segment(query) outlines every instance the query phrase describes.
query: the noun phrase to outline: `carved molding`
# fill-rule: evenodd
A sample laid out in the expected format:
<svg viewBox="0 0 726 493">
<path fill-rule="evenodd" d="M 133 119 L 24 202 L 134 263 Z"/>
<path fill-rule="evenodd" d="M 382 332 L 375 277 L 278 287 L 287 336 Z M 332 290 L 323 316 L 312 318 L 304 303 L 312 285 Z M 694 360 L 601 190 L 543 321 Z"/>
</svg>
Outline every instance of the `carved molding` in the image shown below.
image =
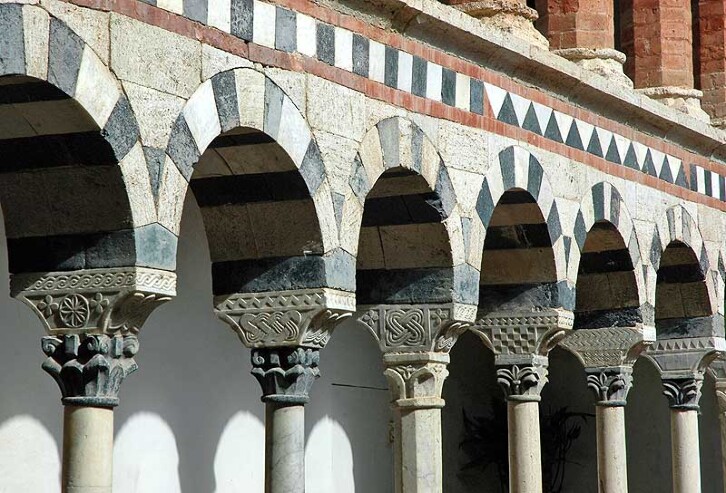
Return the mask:
<svg viewBox="0 0 726 493">
<path fill-rule="evenodd" d="M 495 355 L 535 355 L 546 356 L 552 348 L 558 344 L 572 328 L 574 319 L 572 312 L 558 309 L 549 309 L 539 312 L 527 312 L 519 313 L 515 312 L 479 314 L 473 328 Z"/>
<path fill-rule="evenodd" d="M 447 366 L 449 362 L 448 354 L 429 352 L 423 353 L 389 353 L 384 355 L 384 362 L 386 366 L 384 373 L 388 381 L 394 407 L 411 409 L 440 408 L 444 406 L 444 401 L 441 397 L 443 385 L 448 373 Z"/>
<path fill-rule="evenodd" d="M 90 333 L 114 335 L 138 334 L 142 325 L 155 308 L 173 298 L 176 288 L 176 275 L 171 272 L 138 267 L 128 268 L 94 269 L 81 271 L 14 275 L 11 280 L 11 294 L 30 306 L 43 323 L 48 334 Z"/>
<path fill-rule="evenodd" d="M 301 346 L 315 348 L 323 348 L 327 343 L 336 325 L 351 315 L 355 308 L 355 297 L 353 293 L 325 288 L 261 293 L 244 293 L 215 298 L 215 311 L 220 319 L 226 323 L 236 332 L 243 343 L 249 348 L 268 347 Z"/>
<path fill-rule="evenodd" d="M 139 349 L 138 338 L 134 335 L 89 335 L 67 334 L 42 337 L 42 349 L 48 357 L 41 367 L 52 376 L 60 388 L 64 405 L 103 407 L 114 407 L 118 405 L 118 395 L 121 384 L 126 377 L 138 368 L 134 358 Z"/>
<path fill-rule="evenodd" d="M 548 381 L 548 361 L 546 357 L 538 356 L 534 356 L 530 363 L 505 365 L 497 365 L 496 376 L 497 374 L 497 381 L 504 393 L 507 400 L 516 401 L 539 401 L 541 392 Z"/>
<path fill-rule="evenodd" d="M 380 305 L 373 307 L 361 307 L 358 318 L 369 330 L 379 343 L 382 352 L 440 352 L 447 353 L 455 343 L 458 338 L 470 325 L 469 321 L 455 319 L 454 315 L 462 313 L 455 305 L 449 304 L 440 305 L 436 304 L 419 304 L 415 305 Z"/>
<path fill-rule="evenodd" d="M 659 368 L 663 379 L 683 379 L 692 378 L 694 374 L 703 374 L 709 365 L 726 350 L 726 343 L 722 337 L 693 337 L 695 338 L 665 339 L 656 341 L 652 348 L 646 350 L 644 354 Z"/>
<path fill-rule="evenodd" d="M 262 400 L 266 402 L 274 402 L 282 404 L 305 404 L 309 399 L 309 392 L 314 382 L 319 376 L 319 349 L 296 347 L 274 347 L 272 348 L 258 348 L 253 350 L 251 359 L 253 367 L 251 373 L 258 381 L 262 389 Z"/>
<path fill-rule="evenodd" d="M 592 368 L 613 367 L 627 365 L 632 365 L 642 352 L 652 345 L 655 340 L 655 331 L 652 327 L 648 328 L 636 327 L 611 327 L 596 329 L 582 329 L 570 331 L 567 336 L 558 344 L 578 357 L 586 368 Z"/>
<path fill-rule="evenodd" d="M 607 368 L 588 370 L 587 379 L 587 387 L 594 392 L 598 406 L 625 406 L 628 393 L 633 385 L 632 367 L 628 366 L 613 368 Z"/>
<path fill-rule="evenodd" d="M 699 402 L 701 395 L 701 389 L 703 381 L 703 374 L 698 374 L 689 378 L 667 379 L 662 379 L 663 389 L 663 393 L 667 398 L 672 409 L 691 410 L 699 410 Z"/>
</svg>

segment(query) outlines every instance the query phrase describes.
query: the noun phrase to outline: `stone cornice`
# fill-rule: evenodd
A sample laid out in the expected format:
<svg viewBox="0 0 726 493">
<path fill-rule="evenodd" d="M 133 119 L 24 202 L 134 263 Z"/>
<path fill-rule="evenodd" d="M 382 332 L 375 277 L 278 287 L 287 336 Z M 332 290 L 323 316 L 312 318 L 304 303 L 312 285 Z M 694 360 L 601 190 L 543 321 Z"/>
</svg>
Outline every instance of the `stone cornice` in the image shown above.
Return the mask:
<svg viewBox="0 0 726 493">
<path fill-rule="evenodd" d="M 43 323 L 47 332 L 51 334 L 82 333 L 87 334 L 137 334 L 146 319 L 157 306 L 172 299 L 176 290 L 176 275 L 171 272 L 140 267 L 95 269 L 79 271 L 22 274 L 11 276 L 11 294 L 32 308 Z"/>
<path fill-rule="evenodd" d="M 379 343 L 382 352 L 448 352 L 461 334 L 468 328 L 476 309 L 470 305 L 450 304 L 380 305 L 359 307 L 357 319 L 366 326 Z"/>
<path fill-rule="evenodd" d="M 546 89 L 591 111 L 621 121 L 626 118 L 629 124 L 657 137 L 665 138 L 703 156 L 723 160 L 726 155 L 726 135 L 718 129 L 621 86 L 611 84 L 608 80 L 540 47 L 511 35 L 486 26 L 476 19 L 454 8 L 433 0 L 384 0 L 385 12 L 405 11 L 406 24 L 398 27 L 405 35 L 430 44 L 506 74 L 527 84 Z"/>
<path fill-rule="evenodd" d="M 355 295 L 348 292 L 326 288 L 257 293 L 242 293 L 216 297 L 214 302 L 216 315 L 235 331 L 246 346 L 251 348 L 272 347 L 288 347 L 297 346 L 311 348 L 321 348 L 326 345 L 336 325 L 351 315 L 355 308 Z"/>
<path fill-rule="evenodd" d="M 479 313 L 472 329 L 481 337 L 484 342 L 497 356 L 520 355 L 535 355 L 546 356 L 549 352 L 572 328 L 574 318 L 572 312 L 560 309 L 548 309 L 537 312 L 511 312 Z"/>
</svg>

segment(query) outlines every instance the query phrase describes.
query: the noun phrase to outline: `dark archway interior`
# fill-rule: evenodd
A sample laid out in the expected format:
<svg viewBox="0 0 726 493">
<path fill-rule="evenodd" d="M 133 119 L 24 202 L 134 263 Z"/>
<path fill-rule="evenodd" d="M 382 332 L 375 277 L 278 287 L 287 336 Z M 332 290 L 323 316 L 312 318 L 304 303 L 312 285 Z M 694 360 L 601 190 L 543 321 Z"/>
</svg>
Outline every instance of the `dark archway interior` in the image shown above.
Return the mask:
<svg viewBox="0 0 726 493">
<path fill-rule="evenodd" d="M 534 307 L 555 307 L 560 305 L 554 255 L 547 225 L 537 204 L 529 192 L 517 188 L 504 193 L 496 206 L 487 229 L 481 267 L 479 309 L 484 311 L 513 310 L 530 309 Z"/>
<path fill-rule="evenodd" d="M 698 260 L 692 249 L 684 243 L 679 241 L 673 241 L 667 246 L 661 258 L 657 275 L 655 316 L 658 339 L 687 336 L 710 335 L 713 321 L 705 277 Z"/>
<path fill-rule="evenodd" d="M 447 231 L 443 222 L 443 208 L 439 197 L 420 175 L 402 168 L 395 168 L 385 172 L 378 180 L 366 198 L 359 242 L 357 265 L 357 303 L 362 304 L 391 303 L 443 303 L 452 301 L 453 273 L 451 251 Z"/>
<path fill-rule="evenodd" d="M 323 245 L 315 207 L 304 180 L 285 150 L 265 133 L 249 128 L 238 128 L 217 137 L 200 158 L 191 180 L 191 189 L 201 209 L 213 264 L 213 290 L 215 295 L 243 292 L 260 292 L 321 287 L 325 286 L 325 271 L 322 258 Z"/>
<path fill-rule="evenodd" d="M 575 328 L 629 327 L 643 321 L 639 308 L 638 291 L 631 256 L 619 232 L 611 223 L 604 221 L 597 221 L 588 233 L 581 256 L 576 288 Z"/>
<path fill-rule="evenodd" d="M 0 168 L 0 201 L 4 213 L 9 255 L 10 272 L 14 273 L 111 267 L 135 264 L 135 235 L 126 189 L 115 154 L 94 121 L 77 102 L 47 82 L 24 76 L 0 77 L 0 154 L 2 161 Z"/>
</svg>

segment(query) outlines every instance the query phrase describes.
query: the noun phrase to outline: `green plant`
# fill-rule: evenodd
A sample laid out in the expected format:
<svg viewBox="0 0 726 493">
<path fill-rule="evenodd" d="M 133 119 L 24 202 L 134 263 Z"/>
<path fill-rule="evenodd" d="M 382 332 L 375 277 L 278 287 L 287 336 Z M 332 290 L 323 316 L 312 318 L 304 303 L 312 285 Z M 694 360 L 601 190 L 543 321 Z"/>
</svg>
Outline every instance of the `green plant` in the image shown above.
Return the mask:
<svg viewBox="0 0 726 493">
<path fill-rule="evenodd" d="M 460 449 L 467 459 L 460 469 L 460 475 L 465 476 L 476 471 L 483 472 L 494 466 L 499 477 L 502 492 L 507 493 L 509 484 L 508 467 L 507 407 L 504 399 L 492 399 L 492 411 L 490 415 L 474 415 L 463 410 L 464 436 L 460 444 Z M 543 493 L 562 493 L 567 464 L 579 464 L 567 458 L 575 441 L 581 436 L 582 426 L 593 414 L 588 413 L 570 412 L 567 406 L 540 414 L 540 426 L 543 480 Z"/>
</svg>

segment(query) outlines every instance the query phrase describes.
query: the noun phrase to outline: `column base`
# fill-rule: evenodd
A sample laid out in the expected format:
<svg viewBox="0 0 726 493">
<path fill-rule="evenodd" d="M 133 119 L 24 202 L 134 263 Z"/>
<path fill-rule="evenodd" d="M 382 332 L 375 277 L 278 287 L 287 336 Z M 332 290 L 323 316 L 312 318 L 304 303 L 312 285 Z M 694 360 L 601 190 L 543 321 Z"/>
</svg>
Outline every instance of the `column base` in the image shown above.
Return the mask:
<svg viewBox="0 0 726 493">
<path fill-rule="evenodd" d="M 698 90 L 673 86 L 662 86 L 657 87 L 638 89 L 638 92 L 669 107 L 685 113 L 692 117 L 710 124 L 710 117 L 702 108 L 700 103 L 703 96 L 702 92 Z"/>
<path fill-rule="evenodd" d="M 478 19 L 485 25 L 501 32 L 506 35 L 512 35 L 531 43 L 547 49 L 548 41 L 535 27 L 533 23 L 538 17 L 537 11 L 531 8 L 509 0 L 484 0 L 459 3 L 452 6 Z"/>
<path fill-rule="evenodd" d="M 567 49 L 552 50 L 554 53 L 580 66 L 585 69 L 596 73 L 604 77 L 610 81 L 632 88 L 634 83 L 623 73 L 623 65 L 626 60 L 625 54 L 613 49 L 569 48 Z"/>
</svg>

